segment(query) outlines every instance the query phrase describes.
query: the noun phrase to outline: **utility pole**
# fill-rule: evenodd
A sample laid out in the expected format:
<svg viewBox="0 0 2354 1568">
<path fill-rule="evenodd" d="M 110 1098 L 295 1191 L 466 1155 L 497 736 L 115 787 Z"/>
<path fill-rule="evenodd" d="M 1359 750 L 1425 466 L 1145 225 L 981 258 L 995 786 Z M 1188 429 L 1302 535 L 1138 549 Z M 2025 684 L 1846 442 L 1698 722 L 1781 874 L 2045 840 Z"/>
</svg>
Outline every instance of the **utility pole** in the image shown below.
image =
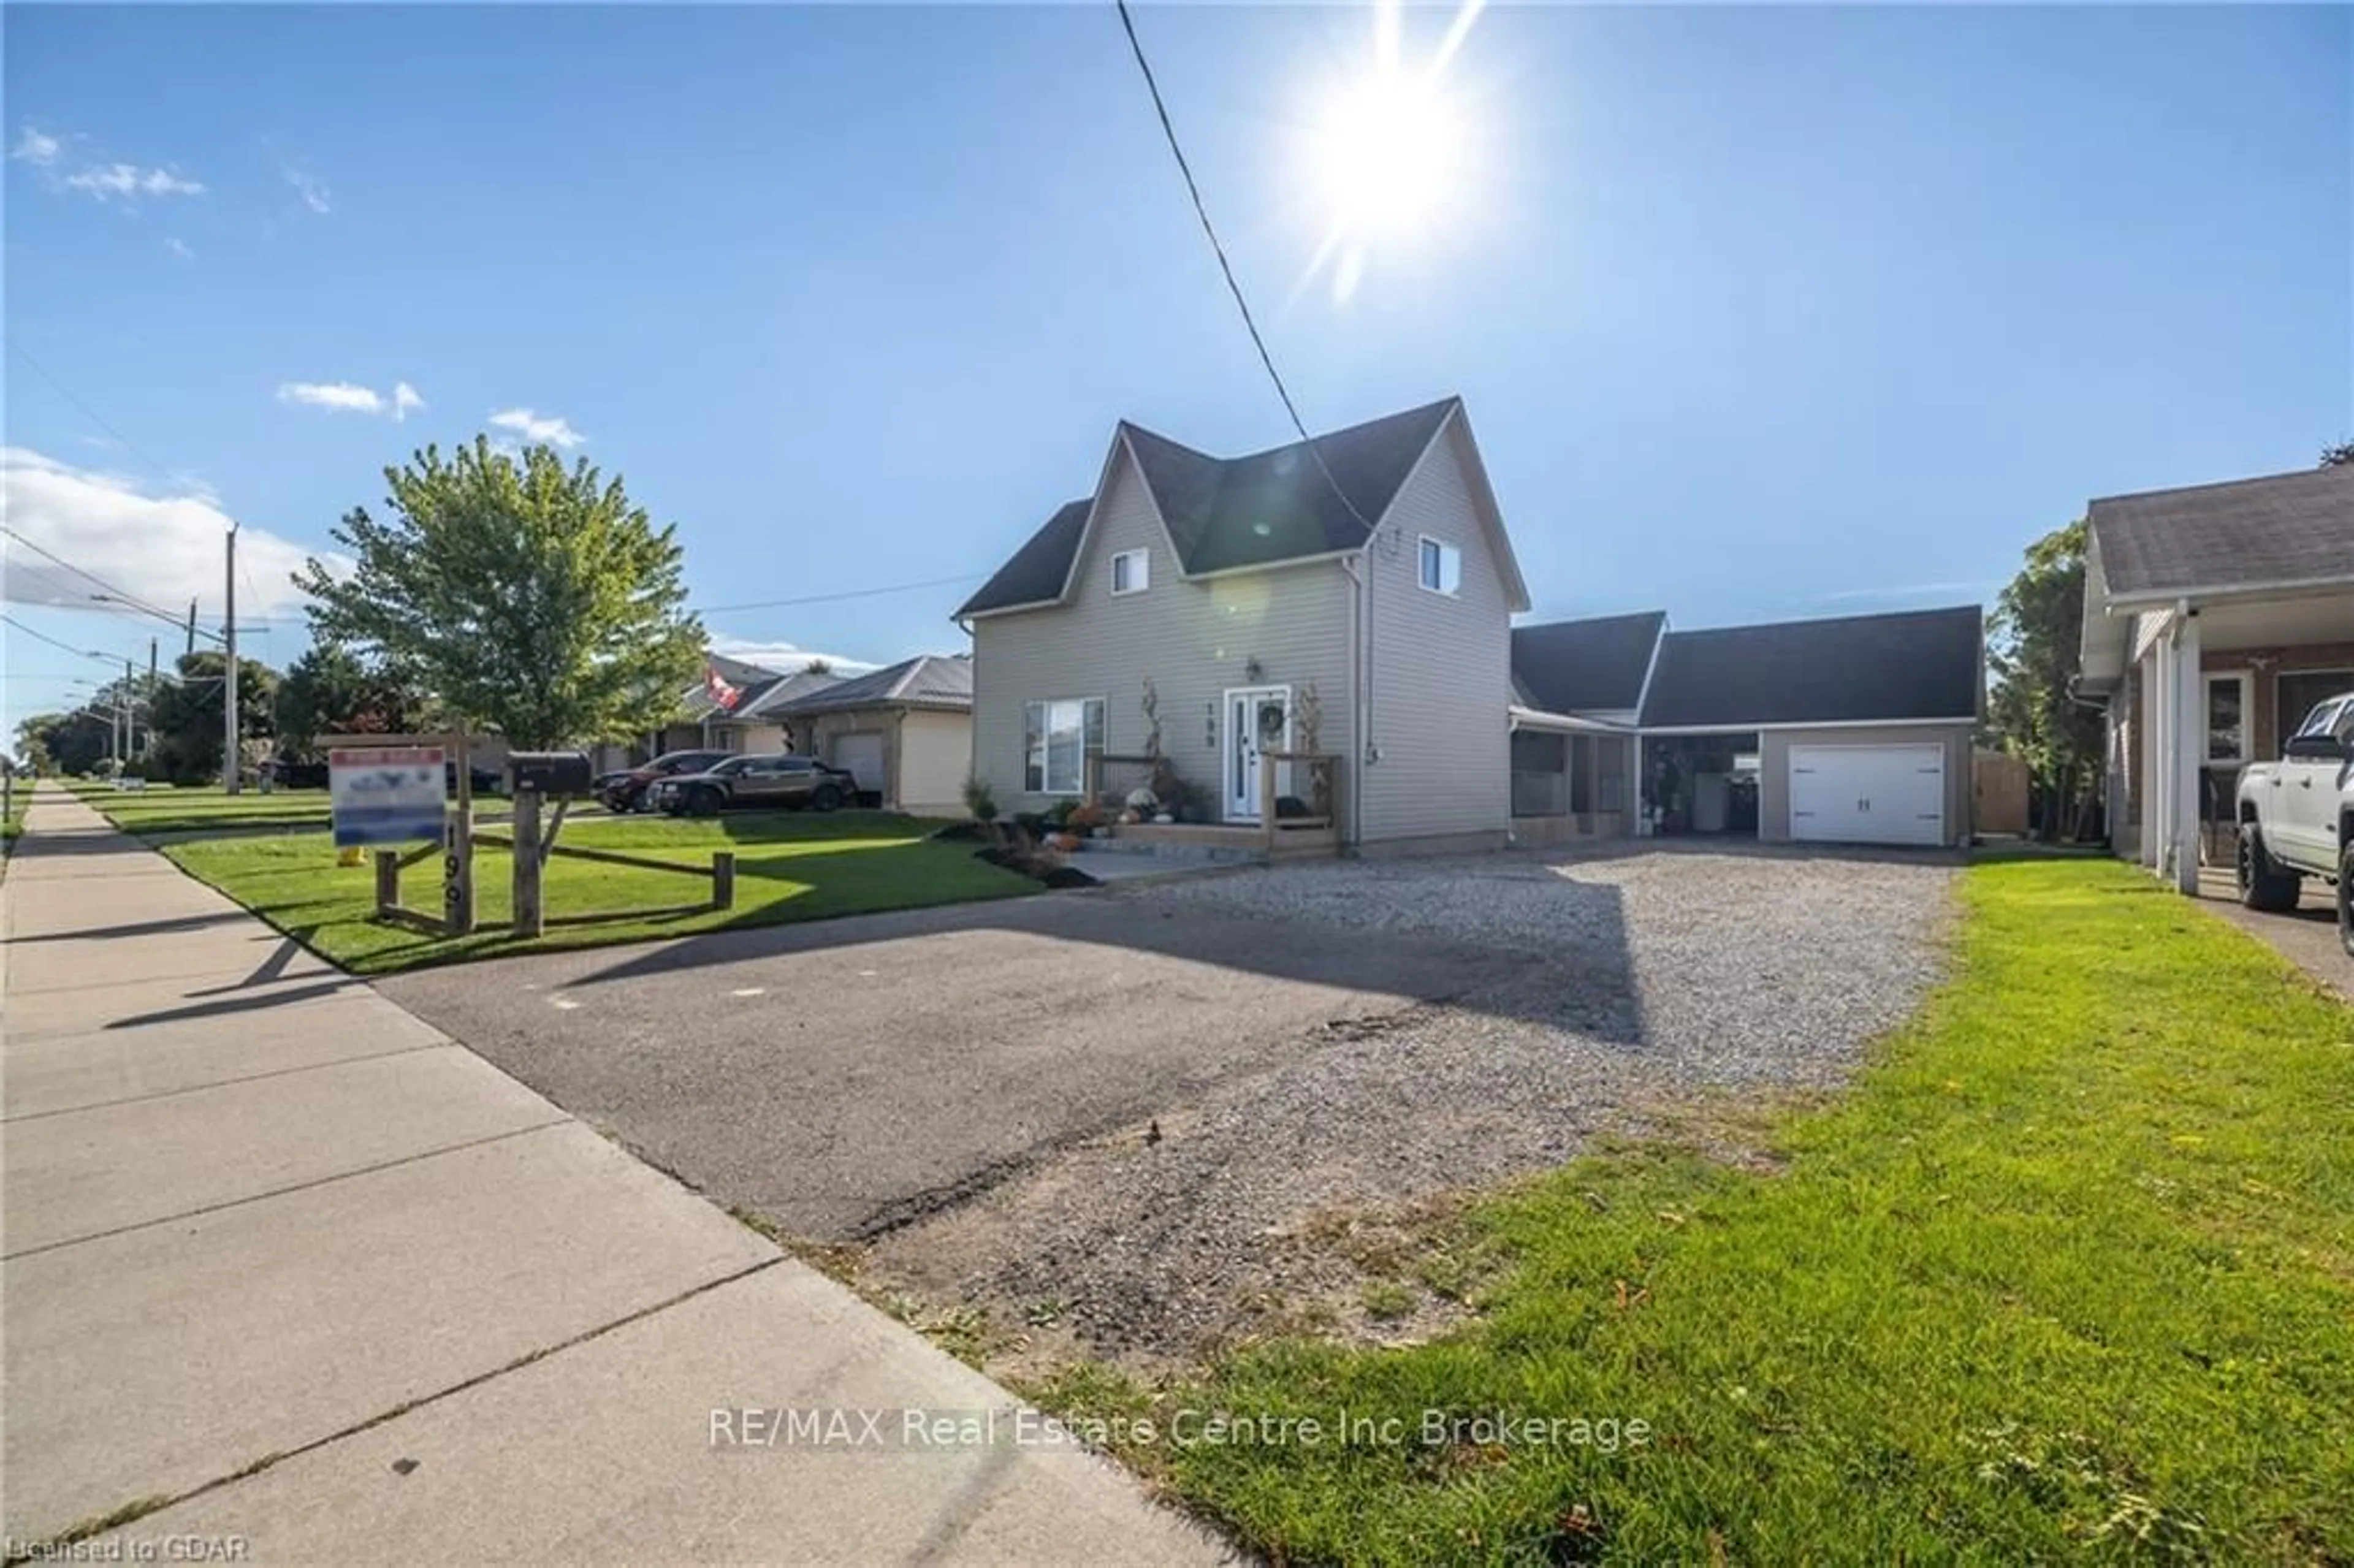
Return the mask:
<svg viewBox="0 0 2354 1568">
<path fill-rule="evenodd" d="M 146 752 L 153 753 L 153 702 L 157 690 L 158 673 L 158 639 L 151 637 L 150 658 L 146 695 L 150 709 Z"/>
<path fill-rule="evenodd" d="M 224 687 L 225 735 L 224 781 L 226 792 L 233 797 L 241 791 L 239 700 L 239 663 L 236 616 L 236 542 L 238 524 L 232 519 L 227 535 L 225 645 L 226 658 Z"/>
<path fill-rule="evenodd" d="M 195 651 L 196 627 L 197 609 L 197 601 L 192 598 L 186 627 L 186 654 L 192 656 Z"/>
<path fill-rule="evenodd" d="M 122 691 L 123 726 L 123 738 L 122 758 L 126 763 L 132 758 L 135 745 L 135 677 L 133 661 L 127 656 L 124 662 L 124 675 Z"/>
</svg>

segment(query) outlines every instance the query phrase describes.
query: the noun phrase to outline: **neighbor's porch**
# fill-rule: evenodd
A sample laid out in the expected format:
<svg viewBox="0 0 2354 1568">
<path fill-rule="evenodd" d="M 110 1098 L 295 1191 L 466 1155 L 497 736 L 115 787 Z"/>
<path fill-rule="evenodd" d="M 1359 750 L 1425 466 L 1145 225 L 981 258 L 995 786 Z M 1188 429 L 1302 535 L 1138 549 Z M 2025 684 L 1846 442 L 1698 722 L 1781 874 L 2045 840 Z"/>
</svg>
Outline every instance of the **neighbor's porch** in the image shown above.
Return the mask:
<svg viewBox="0 0 2354 1568">
<path fill-rule="evenodd" d="M 2136 618 L 2126 673 L 2110 693 L 2107 759 L 2112 845 L 2185 892 L 2195 891 L 2200 863 L 2229 864 L 2235 828 L 2239 775 L 2250 764 L 2276 760 L 2306 710 L 2327 696 L 2354 688 L 2354 592 L 2337 591 L 2243 596 L 2197 606 L 2187 618 L 2172 609 L 2144 612 Z"/>
</svg>

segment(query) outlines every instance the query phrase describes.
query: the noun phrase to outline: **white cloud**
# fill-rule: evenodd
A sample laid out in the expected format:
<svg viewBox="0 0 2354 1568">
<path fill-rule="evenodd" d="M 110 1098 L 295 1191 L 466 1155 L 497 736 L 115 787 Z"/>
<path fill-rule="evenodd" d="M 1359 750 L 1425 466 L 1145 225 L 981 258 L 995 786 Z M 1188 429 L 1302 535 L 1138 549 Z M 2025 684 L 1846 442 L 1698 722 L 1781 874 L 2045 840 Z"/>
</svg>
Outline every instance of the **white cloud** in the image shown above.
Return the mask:
<svg viewBox="0 0 2354 1568">
<path fill-rule="evenodd" d="M 55 164 L 62 154 L 63 144 L 60 139 L 42 133 L 28 123 L 23 129 L 18 143 L 10 154 L 10 157 L 29 163 L 38 167 L 47 167 Z"/>
<path fill-rule="evenodd" d="M 101 200 L 121 199 L 130 201 L 150 196 L 202 195 L 207 188 L 199 182 L 186 179 L 160 168 L 150 168 L 119 161 L 108 164 L 93 164 L 64 177 L 64 187 L 88 194 Z"/>
<path fill-rule="evenodd" d="M 323 215 L 332 212 L 332 194 L 324 183 L 306 173 L 288 166 L 283 172 L 286 179 L 295 189 L 305 207 L 313 214 Z"/>
<path fill-rule="evenodd" d="M 489 423 L 495 428 L 514 431 L 530 442 L 569 448 L 582 443 L 587 439 L 561 417 L 541 417 L 528 408 L 517 408 L 493 412 L 489 417 Z"/>
<path fill-rule="evenodd" d="M 758 641 L 716 634 L 710 639 L 710 650 L 721 655 L 783 673 L 795 673 L 820 658 L 825 660 L 838 674 L 854 675 L 882 667 L 878 664 L 841 655 L 809 651 L 789 642 Z"/>
<path fill-rule="evenodd" d="M 27 448 L 0 448 L 0 519 L 9 529 L 133 597 L 179 613 L 193 598 L 217 609 L 222 588 L 224 535 L 230 520 L 213 498 L 200 493 L 151 494 L 125 478 L 76 467 Z M 239 532 L 240 615 L 284 614 L 303 603 L 290 577 L 314 552 L 339 572 L 350 564 L 333 551 L 314 551 L 265 530 L 247 525 Z M 8 602 L 89 609 L 98 587 L 10 539 L 0 538 L 1 582 Z"/>
<path fill-rule="evenodd" d="M 168 237 L 164 241 L 164 248 L 171 254 L 182 260 L 195 260 L 196 252 L 186 242 L 177 237 Z"/>
<path fill-rule="evenodd" d="M 354 412 L 370 415 L 390 414 L 397 421 L 403 420 L 410 411 L 426 408 L 425 399 L 409 382 L 398 381 L 389 397 L 366 386 L 345 382 L 281 384 L 276 392 L 280 402 L 316 408 L 334 412 Z"/>
<path fill-rule="evenodd" d="M 372 388 L 350 383 L 286 383 L 280 386 L 277 395 L 281 402 L 324 408 L 332 411 L 378 414 L 386 411 L 387 406 L 385 399 Z"/>
</svg>

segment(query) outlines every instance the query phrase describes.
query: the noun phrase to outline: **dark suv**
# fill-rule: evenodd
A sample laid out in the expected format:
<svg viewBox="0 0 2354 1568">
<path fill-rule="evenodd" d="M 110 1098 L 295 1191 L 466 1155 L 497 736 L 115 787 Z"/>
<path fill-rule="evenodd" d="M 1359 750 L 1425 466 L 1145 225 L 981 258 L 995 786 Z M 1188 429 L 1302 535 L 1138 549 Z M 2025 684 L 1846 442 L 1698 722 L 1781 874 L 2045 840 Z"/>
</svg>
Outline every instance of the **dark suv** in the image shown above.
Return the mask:
<svg viewBox="0 0 2354 1568">
<path fill-rule="evenodd" d="M 722 750 L 684 750 L 664 754 L 635 768 L 608 776 L 599 782 L 597 798 L 612 812 L 625 812 L 654 809 L 650 787 L 662 779 L 684 774 L 700 773 L 727 759 L 732 754 Z"/>
<path fill-rule="evenodd" d="M 673 815 L 709 816 L 730 808 L 798 809 L 806 805 L 826 812 L 857 800 L 857 785 L 853 774 L 805 757 L 777 754 L 731 757 L 703 772 L 664 779 L 654 785 L 653 799 L 659 807 Z"/>
</svg>

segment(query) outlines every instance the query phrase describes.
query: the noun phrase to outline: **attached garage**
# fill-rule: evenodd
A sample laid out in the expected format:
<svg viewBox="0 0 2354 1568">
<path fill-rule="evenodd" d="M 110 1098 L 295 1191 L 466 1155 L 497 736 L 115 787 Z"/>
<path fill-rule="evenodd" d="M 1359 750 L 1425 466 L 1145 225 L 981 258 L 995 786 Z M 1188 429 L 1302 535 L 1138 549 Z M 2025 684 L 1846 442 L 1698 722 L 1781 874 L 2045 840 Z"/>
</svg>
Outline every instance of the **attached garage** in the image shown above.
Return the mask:
<svg viewBox="0 0 2354 1568">
<path fill-rule="evenodd" d="M 854 775 L 860 789 L 884 797 L 889 790 L 885 761 L 885 736 L 878 729 L 834 734 L 830 738 L 828 762 Z"/>
</svg>

